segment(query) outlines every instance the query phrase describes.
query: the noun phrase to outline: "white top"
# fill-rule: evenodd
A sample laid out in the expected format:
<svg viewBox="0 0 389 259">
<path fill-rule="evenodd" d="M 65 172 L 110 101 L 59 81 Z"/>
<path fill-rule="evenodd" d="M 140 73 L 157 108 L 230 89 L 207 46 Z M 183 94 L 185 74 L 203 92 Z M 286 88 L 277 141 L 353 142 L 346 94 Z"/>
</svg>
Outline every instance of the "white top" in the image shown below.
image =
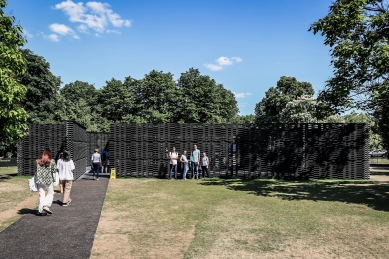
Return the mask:
<svg viewBox="0 0 389 259">
<path fill-rule="evenodd" d="M 182 157 L 181 157 L 184 163 L 188 163 L 188 159 L 187 159 L 186 155 L 183 154 Z"/>
<path fill-rule="evenodd" d="M 67 161 L 65 161 L 61 159 L 60 158 L 57 162 L 57 167 L 59 171 L 59 179 L 62 180 L 73 180 L 73 172 L 72 172 L 75 168 L 75 166 L 73 160 Z"/>
<path fill-rule="evenodd" d="M 178 154 L 177 152 L 169 152 L 170 157 L 172 158 L 176 158 L 177 159 L 172 159 L 170 160 L 170 164 L 176 165 L 177 164 Z"/>
<path fill-rule="evenodd" d="M 202 162 L 202 166 L 208 166 L 208 157 L 202 157 L 201 162 Z"/>
<path fill-rule="evenodd" d="M 92 159 L 93 163 L 100 163 L 101 157 L 102 156 L 98 153 L 94 153 L 92 156 L 91 161 Z"/>
</svg>

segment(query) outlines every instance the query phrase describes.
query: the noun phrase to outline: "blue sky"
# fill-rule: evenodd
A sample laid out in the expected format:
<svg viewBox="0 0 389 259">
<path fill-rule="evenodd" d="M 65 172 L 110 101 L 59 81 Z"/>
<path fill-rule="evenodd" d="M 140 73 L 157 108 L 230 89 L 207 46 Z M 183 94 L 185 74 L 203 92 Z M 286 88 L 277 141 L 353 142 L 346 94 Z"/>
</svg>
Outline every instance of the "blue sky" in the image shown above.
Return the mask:
<svg viewBox="0 0 389 259">
<path fill-rule="evenodd" d="M 51 64 L 51 71 L 62 79 L 63 85 L 78 80 L 94 84 L 97 89 L 104 86 L 106 80 L 113 78 L 123 80 L 128 76 L 139 79 L 153 69 L 174 74 L 175 79 L 192 67 L 199 69 L 203 75 L 208 75 L 236 94 L 241 115 L 254 113 L 255 104 L 261 100 L 269 87 L 274 86 L 281 76 L 294 76 L 298 80 L 312 83 L 316 93 L 325 87 L 325 81 L 332 76 L 330 61 L 329 48 L 323 45 L 324 38 L 307 31 L 311 24 L 327 14 L 332 0 L 275 0 L 271 1 L 259 0 L 231 1 L 219 0 L 185 0 L 159 0 L 125 1 L 121 0 L 95 1 L 48 0 L 42 1 L 19 0 L 10 0 L 6 12 L 13 14 L 24 28 L 28 42 L 25 47 L 30 49 L 36 54 L 44 57 Z"/>
</svg>

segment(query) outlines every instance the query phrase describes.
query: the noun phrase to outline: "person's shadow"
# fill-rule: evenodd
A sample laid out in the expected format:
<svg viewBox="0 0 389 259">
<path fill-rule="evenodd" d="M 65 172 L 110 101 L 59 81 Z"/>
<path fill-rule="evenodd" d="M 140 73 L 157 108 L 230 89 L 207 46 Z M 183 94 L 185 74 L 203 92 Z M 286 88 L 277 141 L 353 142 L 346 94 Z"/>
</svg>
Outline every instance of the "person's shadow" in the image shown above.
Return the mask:
<svg viewBox="0 0 389 259">
<path fill-rule="evenodd" d="M 31 214 L 35 214 L 35 216 L 38 212 L 39 211 L 35 209 L 23 208 L 19 210 L 18 213 L 18 214 L 22 215 Z"/>
</svg>

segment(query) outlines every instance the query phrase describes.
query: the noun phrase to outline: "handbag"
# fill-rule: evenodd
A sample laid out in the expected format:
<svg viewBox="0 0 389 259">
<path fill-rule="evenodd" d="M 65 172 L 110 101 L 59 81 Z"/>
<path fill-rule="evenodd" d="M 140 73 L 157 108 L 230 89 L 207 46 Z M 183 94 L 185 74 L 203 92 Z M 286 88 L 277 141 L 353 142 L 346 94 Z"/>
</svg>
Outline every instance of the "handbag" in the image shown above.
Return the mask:
<svg viewBox="0 0 389 259">
<path fill-rule="evenodd" d="M 58 186 L 59 184 L 59 173 L 57 172 L 54 173 L 54 179 L 55 177 L 54 181 L 53 186 Z"/>
<path fill-rule="evenodd" d="M 32 178 L 28 179 L 28 184 L 30 191 L 35 192 L 39 191 L 38 190 L 38 187 L 35 180 L 35 174 Z"/>
</svg>

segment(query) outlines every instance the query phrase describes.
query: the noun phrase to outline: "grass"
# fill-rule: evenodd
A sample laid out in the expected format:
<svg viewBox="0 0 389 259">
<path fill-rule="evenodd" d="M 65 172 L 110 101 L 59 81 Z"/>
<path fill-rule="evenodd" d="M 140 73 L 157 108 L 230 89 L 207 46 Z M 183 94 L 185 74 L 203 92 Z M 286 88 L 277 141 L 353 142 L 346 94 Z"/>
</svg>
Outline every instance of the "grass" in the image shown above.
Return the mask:
<svg viewBox="0 0 389 259">
<path fill-rule="evenodd" d="M 260 258 L 386 258 L 389 253 L 387 242 L 389 235 L 389 184 L 372 184 L 368 181 L 322 181 L 290 182 L 271 180 L 248 180 L 236 179 L 228 180 L 216 179 L 209 181 L 196 180 L 180 181 L 173 181 L 150 179 L 118 179 L 110 181 L 92 252 L 92 258 Z"/>
<path fill-rule="evenodd" d="M 373 157 L 375 158 L 370 158 L 370 164 L 387 164 L 389 167 L 389 159 L 387 158 L 377 157 Z"/>
<path fill-rule="evenodd" d="M 10 168 L 0 168 L 0 231 L 1 231 L 20 218 L 26 213 L 23 212 L 27 209 L 28 210 L 36 206 L 37 200 L 36 193 L 30 192 L 28 188 L 27 179 L 30 177 L 24 176 L 13 176 L 16 172 L 16 168 Z"/>
<path fill-rule="evenodd" d="M 3 176 L 7 175 L 11 175 L 16 176 L 17 172 L 17 167 L 15 166 L 11 166 L 13 167 L 0 167 L 0 177 Z"/>
</svg>

